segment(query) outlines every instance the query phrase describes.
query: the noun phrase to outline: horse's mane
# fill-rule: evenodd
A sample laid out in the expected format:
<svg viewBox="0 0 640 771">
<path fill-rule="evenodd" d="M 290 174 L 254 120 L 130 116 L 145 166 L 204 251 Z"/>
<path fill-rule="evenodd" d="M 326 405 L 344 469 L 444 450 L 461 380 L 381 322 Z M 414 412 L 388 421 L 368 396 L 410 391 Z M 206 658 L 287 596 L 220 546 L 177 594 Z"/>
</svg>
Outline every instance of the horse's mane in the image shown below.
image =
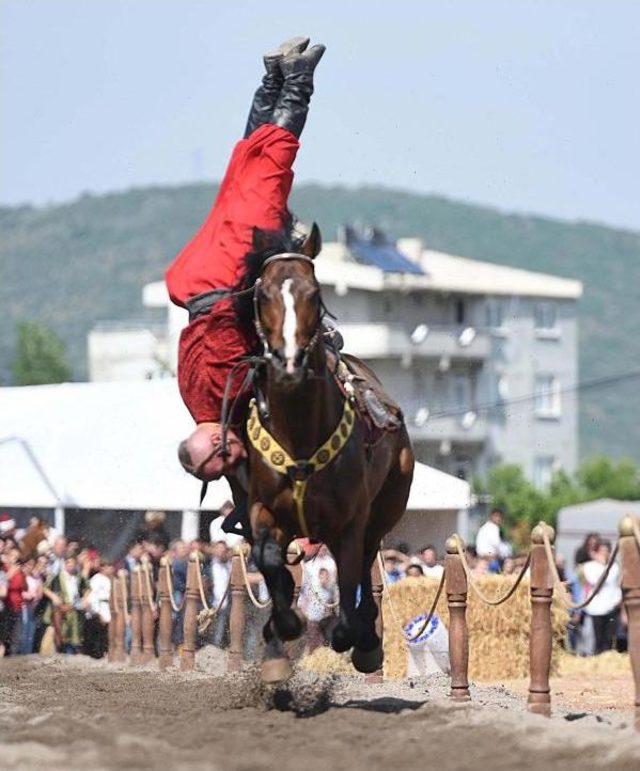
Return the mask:
<svg viewBox="0 0 640 771">
<path fill-rule="evenodd" d="M 290 224 L 288 220 L 281 230 L 264 230 L 254 227 L 253 240 L 253 249 L 246 254 L 244 258 L 245 269 L 243 278 L 233 290 L 241 291 L 252 287 L 261 274 L 263 265 L 268 258 L 285 252 L 296 251 L 300 246 L 299 240 L 292 236 Z M 236 313 L 241 327 L 249 334 L 253 334 L 253 297 L 250 292 L 234 299 Z"/>
</svg>

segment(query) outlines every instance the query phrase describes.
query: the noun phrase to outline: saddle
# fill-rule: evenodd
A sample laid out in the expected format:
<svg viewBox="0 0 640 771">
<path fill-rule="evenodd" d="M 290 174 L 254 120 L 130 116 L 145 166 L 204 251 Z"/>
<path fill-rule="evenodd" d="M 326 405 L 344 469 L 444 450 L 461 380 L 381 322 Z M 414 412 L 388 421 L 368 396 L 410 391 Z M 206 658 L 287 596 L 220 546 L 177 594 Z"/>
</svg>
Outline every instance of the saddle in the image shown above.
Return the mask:
<svg viewBox="0 0 640 771">
<path fill-rule="evenodd" d="M 333 355 L 332 351 L 329 355 L 329 363 L 338 384 L 345 397 L 353 401 L 357 412 L 369 430 L 369 442 L 375 442 L 385 433 L 398 430 L 403 425 L 403 414 L 401 408 L 389 395 L 372 369 L 360 359 L 352 355 L 342 353 Z"/>
</svg>

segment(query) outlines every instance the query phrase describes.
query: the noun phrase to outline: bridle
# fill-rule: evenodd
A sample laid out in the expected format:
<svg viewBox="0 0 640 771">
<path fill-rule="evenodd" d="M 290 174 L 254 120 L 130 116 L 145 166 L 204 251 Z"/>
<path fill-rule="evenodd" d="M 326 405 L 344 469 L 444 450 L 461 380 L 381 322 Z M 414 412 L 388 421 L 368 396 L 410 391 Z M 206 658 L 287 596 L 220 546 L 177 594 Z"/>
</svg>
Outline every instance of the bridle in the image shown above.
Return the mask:
<svg viewBox="0 0 640 771">
<path fill-rule="evenodd" d="M 270 347 L 260 318 L 259 295 L 259 290 L 263 282 L 261 274 L 253 286 L 253 297 L 254 325 L 256 333 L 263 349 L 263 357 L 268 363 L 274 359 L 274 352 Z M 320 309 L 314 333 L 306 345 L 301 348 L 302 354 L 302 361 L 301 366 L 306 369 L 308 362 L 309 355 L 317 343 L 321 332 L 322 317 L 328 312 L 321 299 L 320 301 Z M 309 256 L 291 252 L 286 252 L 267 258 L 262 266 L 262 273 L 272 263 L 283 261 L 299 261 L 314 265 L 313 261 Z"/>
</svg>

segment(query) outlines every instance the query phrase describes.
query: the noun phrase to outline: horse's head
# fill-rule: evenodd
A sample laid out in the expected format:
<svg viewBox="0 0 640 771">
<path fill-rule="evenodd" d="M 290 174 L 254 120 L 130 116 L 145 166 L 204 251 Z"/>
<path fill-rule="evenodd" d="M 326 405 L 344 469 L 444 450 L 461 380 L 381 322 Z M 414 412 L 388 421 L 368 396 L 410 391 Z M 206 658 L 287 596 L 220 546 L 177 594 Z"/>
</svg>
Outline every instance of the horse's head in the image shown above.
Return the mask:
<svg viewBox="0 0 640 771">
<path fill-rule="evenodd" d="M 279 381 L 295 384 L 304 380 L 309 355 L 318 343 L 321 335 L 321 323 L 322 307 L 319 284 L 316 279 L 311 256 L 300 253 L 284 253 L 269 258 L 264 264 L 262 273 L 255 290 L 255 310 L 258 332 Z"/>
</svg>

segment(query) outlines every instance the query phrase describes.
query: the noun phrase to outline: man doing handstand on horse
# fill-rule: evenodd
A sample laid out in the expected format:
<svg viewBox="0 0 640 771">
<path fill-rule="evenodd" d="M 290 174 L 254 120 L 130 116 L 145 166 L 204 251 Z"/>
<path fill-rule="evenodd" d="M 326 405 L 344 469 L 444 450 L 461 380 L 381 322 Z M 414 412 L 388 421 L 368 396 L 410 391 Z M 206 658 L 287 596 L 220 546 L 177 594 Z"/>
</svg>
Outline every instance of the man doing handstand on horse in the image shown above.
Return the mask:
<svg viewBox="0 0 640 771">
<path fill-rule="evenodd" d="M 233 367 L 256 350 L 257 339 L 252 329 L 240 323 L 232 294 L 246 286 L 247 260 L 254 248 L 254 233 L 258 230 L 268 233 L 281 233 L 290 251 L 300 251 L 307 235 L 288 210 L 287 203 L 293 180 L 292 170 L 313 89 L 314 71 L 326 48 L 321 44 L 307 49 L 309 38 L 297 37 L 284 43 L 275 51 L 264 56 L 265 75 L 254 97 L 243 139 L 236 144 L 214 205 L 200 230 L 178 255 L 166 274 L 167 287 L 173 302 L 189 310 L 190 322 L 181 334 L 178 358 L 178 381 L 181 395 L 197 426 L 193 433 L 179 445 L 179 458 L 185 470 L 207 483 L 228 474 L 235 494 L 239 491 L 232 475 L 246 455 L 242 442 L 232 428 L 228 431 L 225 452 L 222 452 L 222 408 L 225 385 Z M 230 397 L 236 396 L 242 377 L 233 379 Z"/>
</svg>

